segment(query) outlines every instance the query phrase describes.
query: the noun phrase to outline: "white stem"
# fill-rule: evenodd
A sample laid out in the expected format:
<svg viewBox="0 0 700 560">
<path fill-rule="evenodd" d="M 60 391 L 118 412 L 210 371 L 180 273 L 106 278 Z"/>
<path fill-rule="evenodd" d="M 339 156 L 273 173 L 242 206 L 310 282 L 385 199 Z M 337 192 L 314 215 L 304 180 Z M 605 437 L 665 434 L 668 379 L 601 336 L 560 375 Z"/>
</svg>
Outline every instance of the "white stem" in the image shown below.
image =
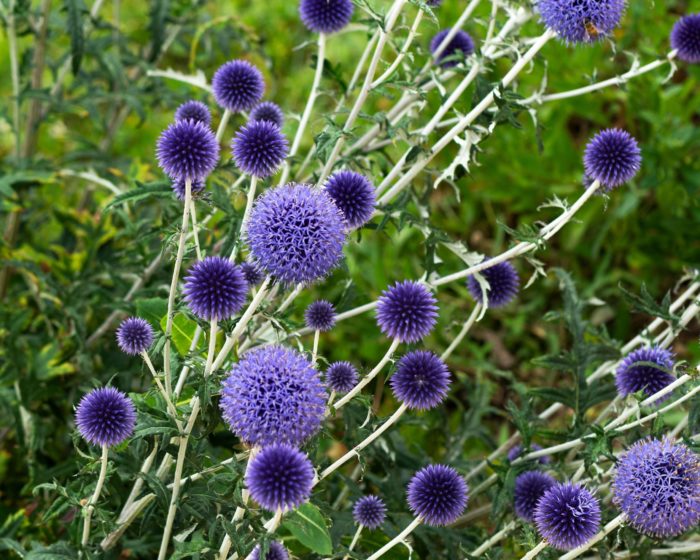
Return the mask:
<svg viewBox="0 0 700 560">
<path fill-rule="evenodd" d="M 283 513 L 282 509 L 277 509 L 273 517 L 264 524 L 268 534 L 272 534 L 276 531 L 280 524 L 282 517 Z"/>
<path fill-rule="evenodd" d="M 108 462 L 108 446 L 104 445 L 102 447 L 101 460 L 101 466 L 96 486 L 92 496 L 88 502 L 84 511 L 84 521 L 81 541 L 81 545 L 84 549 L 88 545 L 90 533 L 92 515 L 94 510 L 95 504 L 99 499 L 106 477 Z"/>
<path fill-rule="evenodd" d="M 583 545 L 559 557 L 559 560 L 572 560 L 579 557 L 583 553 L 591 548 L 614 530 L 621 526 L 626 521 L 626 514 L 620 514 L 604 526 L 603 530 L 596 534 L 593 538 Z"/>
<path fill-rule="evenodd" d="M 192 223 L 192 229 L 193 237 L 195 245 L 196 254 L 198 262 L 202 260 L 202 256 L 198 233 L 198 228 L 196 212 L 196 204 L 194 200 L 191 201 L 190 211 Z"/>
<path fill-rule="evenodd" d="M 223 137 L 224 132 L 227 125 L 229 121 L 231 114 L 230 110 L 226 109 L 223 114 L 216 133 L 216 140 L 220 143 Z"/>
<path fill-rule="evenodd" d="M 481 0 L 472 0 L 465 9 L 434 52 L 433 57 L 435 58 L 439 57 L 468 19 L 479 4 Z"/>
<path fill-rule="evenodd" d="M 348 548 L 348 551 L 351 552 L 354 548 L 358 542 L 364 527 L 364 526 L 360 524 L 357 530 L 354 535 L 352 540 Z M 343 560 L 347 560 L 349 558 L 349 554 L 346 554 L 343 559 Z"/>
<path fill-rule="evenodd" d="M 372 82 L 370 86 L 371 90 L 375 89 L 385 82 L 394 72 L 399 66 L 404 59 L 416 35 L 418 26 L 419 26 L 423 16 L 423 11 L 419 9 L 408 35 L 399 53 L 394 61 L 381 76 Z"/>
<path fill-rule="evenodd" d="M 205 377 L 208 377 L 212 371 L 212 368 L 214 357 L 216 350 L 216 341 L 218 328 L 218 324 L 217 319 L 212 319 L 210 322 L 210 328 L 209 343 L 207 355 L 207 359 L 205 367 Z"/>
<path fill-rule="evenodd" d="M 509 533 L 514 529 L 516 525 L 515 522 L 511 521 L 505 527 L 495 534 L 472 552 L 470 553 L 470 557 L 478 557 L 491 548 L 495 544 L 499 542 Z"/>
<path fill-rule="evenodd" d="M 463 340 L 475 322 L 481 310 L 481 304 L 477 303 L 469 317 L 458 334 L 446 350 L 445 350 L 441 356 L 441 360 L 446 361 Z"/>
<path fill-rule="evenodd" d="M 311 362 L 313 366 L 316 364 L 318 349 L 320 336 L 320 332 L 317 328 L 314 333 L 313 345 L 312 354 L 312 358 Z"/>
<path fill-rule="evenodd" d="M 160 391 L 161 395 L 166 402 L 167 408 L 171 416 L 180 430 L 183 428 L 178 418 L 177 412 L 167 392 L 163 386 L 153 365 L 146 351 L 142 351 L 141 356 L 150 371 L 159 391 Z"/>
<path fill-rule="evenodd" d="M 367 560 L 376 560 L 382 556 L 398 544 L 404 541 L 407 536 L 421 524 L 422 520 L 419 516 L 413 520 L 402 532 L 376 552 L 370 556 Z"/>
<path fill-rule="evenodd" d="M 541 541 L 537 546 L 529 551 L 526 555 L 521 558 L 521 560 L 531 560 L 539 555 L 540 552 L 545 549 L 549 545 L 545 541 Z"/>
</svg>

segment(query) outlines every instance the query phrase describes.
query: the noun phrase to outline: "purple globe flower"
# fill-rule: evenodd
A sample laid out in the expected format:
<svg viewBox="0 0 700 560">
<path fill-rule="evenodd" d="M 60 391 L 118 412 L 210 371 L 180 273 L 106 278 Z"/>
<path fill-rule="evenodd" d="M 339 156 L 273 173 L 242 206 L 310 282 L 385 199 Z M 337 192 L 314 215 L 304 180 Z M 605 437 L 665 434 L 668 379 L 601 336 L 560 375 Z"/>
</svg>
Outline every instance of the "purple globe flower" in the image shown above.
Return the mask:
<svg viewBox="0 0 700 560">
<path fill-rule="evenodd" d="M 310 31 L 329 34 L 342 30 L 350 21 L 354 10 L 353 4 L 351 0 L 301 0 L 299 6 L 299 11 L 302 22 Z"/>
<path fill-rule="evenodd" d="M 446 68 L 455 66 L 460 62 L 456 59 L 459 54 L 459 59 L 466 58 L 475 52 L 475 46 L 473 40 L 469 34 L 462 30 L 458 30 L 454 36 L 442 51 L 437 58 L 437 63 Z M 436 34 L 431 41 L 430 46 L 431 53 L 435 54 L 438 48 L 452 29 L 443 29 Z"/>
<path fill-rule="evenodd" d="M 547 491 L 557 483 L 553 477 L 539 471 L 530 471 L 519 474 L 515 481 L 514 498 L 515 514 L 526 521 L 531 522 L 535 520 L 535 511 L 539 500 Z"/>
<path fill-rule="evenodd" d="M 200 318 L 208 321 L 215 320 L 219 321 L 229 319 L 239 311 L 245 302 L 248 290 L 248 286 L 241 268 L 227 259 L 219 257 L 206 257 L 191 268 L 188 275 L 185 279 L 184 294 L 188 306 L 193 313 Z"/>
<path fill-rule="evenodd" d="M 442 4 L 443 0 L 429 0 L 426 2 L 428 6 L 433 7 L 438 7 Z"/>
<path fill-rule="evenodd" d="M 637 531 L 651 537 L 663 539 L 676 536 L 696 526 L 700 521 L 700 457 L 683 444 L 674 444 L 669 438 L 661 440 L 646 440 L 635 443 L 620 460 L 617 466 L 612 486 L 614 502 L 627 517 L 630 523 Z"/>
<path fill-rule="evenodd" d="M 143 319 L 136 317 L 130 317 L 123 321 L 118 328 L 116 332 L 116 336 L 119 348 L 128 355 L 137 355 L 147 350 L 152 345 L 154 338 L 153 330 L 150 324 Z"/>
<path fill-rule="evenodd" d="M 519 457 L 522 453 L 523 449 L 521 445 L 514 445 L 509 451 L 507 455 L 508 460 L 512 462 Z M 548 456 L 542 456 L 537 459 L 540 464 L 547 464 L 551 462 L 551 458 Z M 542 449 L 541 445 L 535 444 L 531 444 L 531 451 L 537 451 Z"/>
<path fill-rule="evenodd" d="M 261 283 L 263 279 L 263 275 L 259 269 L 253 264 L 248 262 L 242 262 L 240 267 L 245 279 L 249 286 L 253 286 L 257 285 Z"/>
<path fill-rule="evenodd" d="M 330 365 L 326 372 L 326 384 L 330 390 L 343 394 L 348 392 L 357 384 L 359 377 L 357 369 L 349 362 L 336 362 Z"/>
<path fill-rule="evenodd" d="M 584 155 L 584 167 L 587 178 L 600 181 L 602 187 L 608 191 L 632 179 L 640 169 L 642 159 L 640 150 L 636 140 L 626 131 L 619 129 L 606 129 L 594 136 L 586 147 Z"/>
<path fill-rule="evenodd" d="M 159 165 L 167 175 L 174 179 L 186 179 L 195 180 L 205 178 L 215 167 L 219 157 L 219 146 L 214 134 L 206 124 L 192 120 L 182 120 L 173 122 L 161 135 L 157 144 L 157 156 Z"/>
<path fill-rule="evenodd" d="M 445 363 L 436 355 L 429 351 L 413 351 L 402 357 L 397 366 L 397 370 L 391 378 L 390 384 L 396 398 L 407 405 L 409 409 L 426 410 L 436 407 L 445 399 L 450 383 L 450 373 Z"/>
<path fill-rule="evenodd" d="M 288 143 L 278 126 L 268 121 L 261 120 L 259 121 L 252 121 L 242 126 L 236 134 L 232 142 L 232 152 L 235 163 L 245 173 L 261 178 L 267 177 L 275 173 L 288 154 Z"/>
<path fill-rule="evenodd" d="M 409 482 L 407 496 L 409 507 L 414 514 L 422 518 L 424 523 L 431 526 L 442 526 L 451 524 L 460 516 L 467 506 L 468 498 L 468 486 L 464 478 L 454 469 L 448 466 L 438 464 L 425 467 L 417 472 Z"/>
<path fill-rule="evenodd" d="M 292 509 L 307 501 L 310 497 L 314 476 L 314 469 L 307 456 L 293 447 L 285 444 L 276 444 L 262 449 L 249 464 L 248 470 L 245 477 L 245 482 L 254 500 L 267 510 L 274 511 L 278 509 Z"/>
<path fill-rule="evenodd" d="M 265 90 L 263 75 L 257 67 L 245 60 L 234 60 L 226 63 L 217 70 L 212 80 L 212 89 L 216 102 L 222 107 L 234 113 L 251 110 L 261 99 Z"/>
<path fill-rule="evenodd" d="M 177 178 L 172 181 L 171 186 L 177 197 L 179 201 L 184 201 L 186 194 L 186 187 L 185 180 L 181 178 Z M 205 181 L 201 179 L 196 179 L 192 181 L 191 188 L 191 194 L 193 198 L 204 190 L 205 186 Z"/>
<path fill-rule="evenodd" d="M 678 51 L 678 58 L 689 63 L 700 63 L 700 13 L 690 14 L 679 19 L 673 27 L 670 39 L 671 45 L 673 49 Z"/>
<path fill-rule="evenodd" d="M 331 330 L 335 324 L 336 320 L 336 313 L 334 307 L 330 302 L 323 300 L 317 300 L 308 306 L 305 312 L 305 323 L 307 327 L 313 330 L 318 330 L 324 332 Z"/>
<path fill-rule="evenodd" d="M 359 499 L 355 504 L 353 508 L 353 516 L 357 524 L 370 529 L 375 529 L 382 525 L 386 517 L 387 509 L 382 499 L 374 495 L 367 495 Z"/>
<path fill-rule="evenodd" d="M 208 108 L 204 103 L 194 100 L 189 100 L 179 106 L 175 113 L 175 120 L 177 121 L 189 119 L 200 122 L 209 127 L 211 123 L 211 114 Z"/>
<path fill-rule="evenodd" d="M 282 544 L 276 541 L 271 541 L 267 552 L 263 558 L 261 558 L 261 546 L 257 545 L 249 557 L 249 560 L 289 560 L 289 554 Z"/>
<path fill-rule="evenodd" d="M 326 393 L 318 373 L 306 357 L 294 350 L 278 346 L 268 346 L 247 352 L 223 382 L 220 405 L 225 419 L 234 433 L 249 444 L 265 446 L 280 443 L 286 443 L 296 446 L 301 445 L 319 429 L 323 420 L 326 406 Z"/>
<path fill-rule="evenodd" d="M 420 340 L 430 333 L 436 323 L 437 311 L 436 299 L 425 286 L 417 282 L 409 281 L 398 282 L 382 293 L 378 301 L 377 310 L 377 321 L 381 331 L 386 335 L 404 342 L 412 343 Z"/>
<path fill-rule="evenodd" d="M 539 0 L 537 6 L 540 12 L 542 22 L 549 28 L 553 30 L 567 43 L 589 43 L 597 41 L 609 34 L 618 26 L 625 8 L 625 0 Z"/>
<path fill-rule="evenodd" d="M 348 170 L 344 170 L 334 174 L 329 178 L 325 187 L 326 191 L 343 214 L 349 227 L 358 228 L 371 219 L 376 201 L 375 187 L 364 175 Z"/>
<path fill-rule="evenodd" d="M 565 484 L 556 484 L 546 491 L 538 503 L 535 512 L 535 522 L 540 535 L 552 546 L 559 550 L 571 550 L 588 542 L 598 531 L 601 519 L 601 513 L 599 501 L 585 488 L 577 484 L 567 483 Z"/>
<path fill-rule="evenodd" d="M 344 221 L 342 214 L 324 191 L 307 185 L 291 183 L 268 191 L 258 198 L 250 216 L 247 233 L 250 250 L 257 265 L 284 283 L 310 283 L 327 275 L 340 261 L 345 240 Z"/>
<path fill-rule="evenodd" d="M 82 398 L 76 410 L 76 422 L 78 430 L 83 438 L 91 444 L 111 447 L 119 444 L 131 436 L 134 430 L 136 419 L 136 412 L 133 402 L 127 395 L 112 387 L 104 387 L 93 390 Z"/>
<path fill-rule="evenodd" d="M 251 112 L 250 115 L 250 121 L 268 121 L 277 126 L 281 129 L 284 122 L 284 114 L 278 105 L 269 101 L 259 103 Z"/>
<path fill-rule="evenodd" d="M 492 308 L 498 308 L 506 305 L 514 299 L 518 292 L 520 284 L 519 276 L 514 266 L 510 262 L 507 261 L 497 264 L 480 272 L 481 276 L 488 281 L 489 287 L 487 294 L 488 306 Z M 483 305 L 483 294 L 481 286 L 475 276 L 469 276 L 467 280 L 467 287 L 473 299 Z"/>
<path fill-rule="evenodd" d="M 669 350 L 659 347 L 637 349 L 626 356 L 619 365 L 616 374 L 616 384 L 619 395 L 623 397 L 642 390 L 647 398 L 656 393 L 675 381 L 675 376 L 668 372 L 674 368 L 674 356 Z M 672 395 L 668 394 L 657 400 L 655 404 L 659 404 Z"/>
</svg>

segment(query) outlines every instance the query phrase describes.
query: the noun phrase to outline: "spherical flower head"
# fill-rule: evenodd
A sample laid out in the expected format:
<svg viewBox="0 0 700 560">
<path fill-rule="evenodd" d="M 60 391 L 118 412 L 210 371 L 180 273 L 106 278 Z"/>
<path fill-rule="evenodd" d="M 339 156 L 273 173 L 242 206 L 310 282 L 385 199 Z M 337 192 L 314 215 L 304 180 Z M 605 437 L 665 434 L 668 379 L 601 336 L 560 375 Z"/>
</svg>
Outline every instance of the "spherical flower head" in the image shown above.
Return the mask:
<svg viewBox="0 0 700 560">
<path fill-rule="evenodd" d="M 188 275 L 185 279 L 184 296 L 189 308 L 197 317 L 209 321 L 214 320 L 219 321 L 231 318 L 238 312 L 246 301 L 248 286 L 241 268 L 225 258 L 217 257 L 207 257 L 190 268 Z"/>
<path fill-rule="evenodd" d="M 249 444 L 263 446 L 281 443 L 299 446 L 319 430 L 324 417 L 326 402 L 326 393 L 318 373 L 306 357 L 294 350 L 278 346 L 269 346 L 247 352 L 233 368 L 223 383 L 220 405 L 225 419 L 234 433 Z"/>
<path fill-rule="evenodd" d="M 625 0 L 538 0 L 537 5 L 540 12 L 542 22 L 549 28 L 553 30 L 567 43 L 591 43 L 599 40 L 610 33 L 618 26 L 625 8 Z"/>
<path fill-rule="evenodd" d="M 614 502 L 627 517 L 631 525 L 638 531 L 650 537 L 663 539 L 676 536 L 697 525 L 700 521 L 700 457 L 683 444 L 674 444 L 668 437 L 661 440 L 645 440 L 635 443 L 620 460 L 617 466 L 612 486 Z"/>
<path fill-rule="evenodd" d="M 513 300 L 517 294 L 520 286 L 520 278 L 514 266 L 510 262 L 506 261 L 497 264 L 480 272 L 480 275 L 488 282 L 489 286 L 487 293 L 488 306 L 492 308 L 496 308 L 505 306 Z M 478 281 L 475 276 L 469 276 L 467 280 L 467 287 L 473 299 L 483 305 L 483 293 L 481 285 Z"/>
<path fill-rule="evenodd" d="M 626 131 L 619 129 L 605 129 L 593 137 L 586 147 L 584 155 L 584 167 L 586 176 L 591 179 L 598 180 L 605 191 L 609 191 L 618 186 L 632 179 L 641 168 L 641 152 L 636 140 Z"/>
<path fill-rule="evenodd" d="M 276 104 L 269 101 L 268 101 L 257 104 L 250 114 L 250 121 L 267 121 L 281 128 L 284 122 L 284 115 L 280 107 Z"/>
<path fill-rule="evenodd" d="M 306 502 L 310 497 L 314 476 L 314 469 L 307 456 L 290 445 L 278 444 L 263 448 L 250 462 L 245 477 L 245 482 L 253 499 L 264 508 L 270 511 L 292 509 Z"/>
<path fill-rule="evenodd" d="M 437 58 L 437 63 L 446 68 L 456 66 L 459 61 L 454 59 L 458 54 L 460 58 L 465 58 L 474 53 L 475 49 L 474 41 L 468 33 L 462 30 L 458 30 L 454 36 L 442 51 Z M 430 44 L 430 51 L 434 54 L 451 30 L 450 28 L 439 31 L 433 38 Z M 449 61 L 444 59 L 450 58 Z"/>
<path fill-rule="evenodd" d="M 207 106 L 202 102 L 194 100 L 189 100 L 179 106 L 175 113 L 175 120 L 177 121 L 189 119 L 203 123 L 206 126 L 210 126 L 211 122 L 211 114 Z"/>
<path fill-rule="evenodd" d="M 349 362 L 344 361 L 334 363 L 329 366 L 326 372 L 326 384 L 330 390 L 343 394 L 348 392 L 357 384 L 359 377 L 357 369 Z"/>
<path fill-rule="evenodd" d="M 382 525 L 386 517 L 387 509 L 382 499 L 373 495 L 368 495 L 359 499 L 355 504 L 353 508 L 353 517 L 357 524 L 370 529 L 376 529 Z"/>
<path fill-rule="evenodd" d="M 265 85 L 263 75 L 257 67 L 245 60 L 234 60 L 226 63 L 217 70 L 212 79 L 212 89 L 216 102 L 222 107 L 234 113 L 251 110 L 261 99 L 265 90 Z"/>
<path fill-rule="evenodd" d="M 409 507 L 414 514 L 422 518 L 424 523 L 431 526 L 442 526 L 451 524 L 460 516 L 467 506 L 468 498 L 468 486 L 464 478 L 453 468 L 443 465 L 430 465 L 418 471 L 409 482 L 407 496 Z"/>
<path fill-rule="evenodd" d="M 700 63 L 700 13 L 685 16 L 679 19 L 675 24 L 672 30 L 670 40 L 672 49 L 677 50 L 679 59 L 691 63 Z"/>
<path fill-rule="evenodd" d="M 402 357 L 397 366 L 397 370 L 391 378 L 390 383 L 393 392 L 397 399 L 406 404 L 408 408 L 418 410 L 426 410 L 436 407 L 445 399 L 450 383 L 450 373 L 445 363 L 436 355 L 429 351 L 413 351 Z"/>
<path fill-rule="evenodd" d="M 522 454 L 523 448 L 521 445 L 514 445 L 509 451 L 507 455 L 508 460 L 512 462 L 516 459 Z M 546 464 L 550 463 L 551 459 L 549 456 L 542 456 L 537 459 L 540 464 Z M 542 449 L 541 445 L 535 444 L 531 444 L 531 451 L 537 451 Z"/>
<path fill-rule="evenodd" d="M 325 190 L 343 214 L 347 223 L 350 228 L 357 228 L 365 224 L 372 216 L 376 202 L 375 188 L 365 176 L 349 170 L 343 170 L 332 175 L 326 183 Z"/>
<path fill-rule="evenodd" d="M 133 402 L 127 395 L 112 387 L 105 387 L 93 390 L 82 398 L 76 410 L 76 422 L 78 430 L 83 438 L 91 444 L 111 447 L 119 444 L 132 435 L 136 421 L 136 412 Z"/>
<path fill-rule="evenodd" d="M 547 491 L 557 483 L 553 477 L 545 473 L 538 471 L 529 471 L 521 474 L 515 479 L 514 499 L 515 513 L 521 518 L 528 522 L 533 522 L 535 518 L 535 511 L 539 500 Z"/>
<path fill-rule="evenodd" d="M 186 196 L 186 187 L 185 180 L 181 178 L 177 178 L 172 181 L 171 186 L 177 197 L 179 201 L 184 201 Z M 191 184 L 191 195 L 193 198 L 204 190 L 205 186 L 205 181 L 201 179 L 194 179 Z"/>
<path fill-rule="evenodd" d="M 247 262 L 243 262 L 240 266 L 243 273 L 245 279 L 249 286 L 253 286 L 257 285 L 261 283 L 263 279 L 263 275 L 259 269 L 253 263 Z"/>
<path fill-rule="evenodd" d="M 149 322 L 137 317 L 130 317 L 123 321 L 118 328 L 116 332 L 117 343 L 120 349 L 125 353 L 131 355 L 137 355 L 147 350 L 152 345 L 154 338 L 153 330 Z"/>
<path fill-rule="evenodd" d="M 337 32 L 344 28 L 350 21 L 354 10 L 354 6 L 351 0 L 301 0 L 299 6 L 299 11 L 302 22 L 310 31 L 329 34 Z"/>
<path fill-rule="evenodd" d="M 623 397 L 642 390 L 647 398 L 675 381 L 675 376 L 668 372 L 674 368 L 674 355 L 669 351 L 661 347 L 639 348 L 630 353 L 622 360 L 616 372 L 616 384 L 619 395 Z M 657 400 L 655 404 L 659 404 L 672 395 L 668 394 Z"/>
<path fill-rule="evenodd" d="M 378 300 L 377 311 L 377 321 L 381 331 L 386 335 L 402 342 L 414 343 L 420 340 L 430 333 L 436 324 L 437 310 L 436 300 L 432 293 L 421 283 L 410 281 L 403 281 L 395 284 L 383 292 Z"/>
<path fill-rule="evenodd" d="M 327 275 L 340 261 L 346 237 L 343 215 L 324 190 L 313 188 L 309 185 L 292 183 L 269 190 L 258 198 L 250 216 L 247 233 L 249 246 L 255 262 L 264 270 L 286 284 L 310 283 Z"/>
<path fill-rule="evenodd" d="M 325 300 L 317 300 L 308 306 L 305 312 L 305 324 L 310 329 L 325 332 L 331 330 L 335 324 L 336 320 L 336 313 L 333 305 L 329 302 Z"/>
<path fill-rule="evenodd" d="M 219 157 L 219 146 L 214 134 L 208 126 L 200 122 L 192 120 L 179 120 L 171 124 L 161 135 L 157 143 L 157 156 L 159 165 L 167 175 L 174 179 L 192 180 L 203 179 L 214 169 Z"/>
<path fill-rule="evenodd" d="M 240 128 L 233 139 L 231 148 L 235 163 L 245 173 L 261 178 L 267 177 L 275 173 L 288 154 L 288 142 L 277 125 L 268 121 L 263 120 L 259 121 L 251 121 Z"/>
<path fill-rule="evenodd" d="M 540 534 L 550 545 L 559 550 L 571 550 L 588 542 L 597 532 L 600 526 L 601 516 L 600 504 L 597 498 L 582 486 L 571 483 L 556 484 L 546 491 L 539 501 L 535 510 L 535 523 Z"/>
<path fill-rule="evenodd" d="M 276 541 L 271 541 L 267 552 L 263 559 L 261 556 L 261 549 L 260 545 L 257 545 L 249 557 L 250 560 L 289 560 L 289 554 L 282 544 Z"/>
</svg>

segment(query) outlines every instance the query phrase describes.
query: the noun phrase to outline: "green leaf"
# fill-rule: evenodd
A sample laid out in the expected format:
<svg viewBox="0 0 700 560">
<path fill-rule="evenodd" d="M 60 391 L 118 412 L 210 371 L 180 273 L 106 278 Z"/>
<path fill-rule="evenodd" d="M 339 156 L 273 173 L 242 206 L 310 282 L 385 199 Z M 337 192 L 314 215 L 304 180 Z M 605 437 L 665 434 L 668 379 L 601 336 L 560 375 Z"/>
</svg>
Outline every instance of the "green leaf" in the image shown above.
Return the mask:
<svg viewBox="0 0 700 560">
<path fill-rule="evenodd" d="M 65 6 L 67 13 L 67 24 L 70 37 L 71 47 L 71 68 L 74 75 L 78 74 L 81 64 L 85 48 L 84 28 L 82 18 L 85 7 L 82 0 L 65 0 Z"/>
<path fill-rule="evenodd" d="M 328 555 L 332 554 L 332 543 L 329 531 L 326 525 L 325 519 L 317 507 L 309 503 L 303 505 L 289 515 L 283 526 L 290 531 L 295 538 L 302 544 L 314 552 L 320 555 Z"/>
<path fill-rule="evenodd" d="M 182 314 L 178 314 L 173 318 L 172 337 L 172 341 L 178 352 L 181 356 L 186 356 L 189 352 L 192 341 L 194 337 L 194 333 L 197 327 L 196 323 Z M 167 322 L 167 315 L 162 317 L 160 324 L 165 333 Z"/>
<path fill-rule="evenodd" d="M 150 298 L 146 299 L 141 299 L 136 301 L 136 312 L 137 316 L 146 320 L 155 328 L 159 328 L 163 317 L 167 312 L 167 300 L 160 298 Z"/>
<path fill-rule="evenodd" d="M 130 202 L 134 202 L 152 197 L 166 198 L 164 197 L 173 198 L 173 193 L 172 189 L 169 185 L 162 183 L 157 183 L 137 187 L 115 197 L 105 208 L 105 212 L 110 210 L 114 207 L 123 203 Z"/>
</svg>

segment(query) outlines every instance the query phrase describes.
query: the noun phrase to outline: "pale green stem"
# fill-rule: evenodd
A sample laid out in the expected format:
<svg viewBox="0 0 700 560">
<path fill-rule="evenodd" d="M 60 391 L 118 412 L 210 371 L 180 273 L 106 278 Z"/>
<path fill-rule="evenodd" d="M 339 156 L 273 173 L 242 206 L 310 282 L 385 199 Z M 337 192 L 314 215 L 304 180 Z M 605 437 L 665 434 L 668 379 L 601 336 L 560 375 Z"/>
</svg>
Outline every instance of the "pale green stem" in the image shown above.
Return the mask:
<svg viewBox="0 0 700 560">
<path fill-rule="evenodd" d="M 97 483 L 93 494 L 85 508 L 84 513 L 84 521 L 81 541 L 81 545 L 83 548 L 87 547 L 89 541 L 92 517 L 96 503 L 99 499 L 106 477 L 108 462 L 108 457 L 109 449 L 107 445 L 102 445 L 101 461 L 101 465 Z"/>
<path fill-rule="evenodd" d="M 320 332 L 317 328 L 314 333 L 313 345 L 312 356 L 312 365 L 316 364 L 318 349 L 320 336 Z"/>
<path fill-rule="evenodd" d="M 376 560 L 382 556 L 398 544 L 404 541 L 406 537 L 422 523 L 422 519 L 419 517 L 413 520 L 406 528 L 393 539 L 369 557 L 367 560 Z"/>
<path fill-rule="evenodd" d="M 231 115 L 231 110 L 226 109 L 223 114 L 216 133 L 216 140 L 220 143 Z"/>
<path fill-rule="evenodd" d="M 442 361 L 448 360 L 452 353 L 459 345 L 463 340 L 475 322 L 481 310 L 481 304 L 477 303 L 469 317 L 458 334 L 446 350 L 445 350 L 441 356 Z"/>
<path fill-rule="evenodd" d="M 176 423 L 178 429 L 182 430 L 182 425 L 178 417 L 177 412 L 171 399 L 161 382 L 159 377 L 146 351 L 141 352 L 141 356 L 150 371 L 159 391 L 166 402 L 167 408 L 171 416 Z"/>
</svg>

